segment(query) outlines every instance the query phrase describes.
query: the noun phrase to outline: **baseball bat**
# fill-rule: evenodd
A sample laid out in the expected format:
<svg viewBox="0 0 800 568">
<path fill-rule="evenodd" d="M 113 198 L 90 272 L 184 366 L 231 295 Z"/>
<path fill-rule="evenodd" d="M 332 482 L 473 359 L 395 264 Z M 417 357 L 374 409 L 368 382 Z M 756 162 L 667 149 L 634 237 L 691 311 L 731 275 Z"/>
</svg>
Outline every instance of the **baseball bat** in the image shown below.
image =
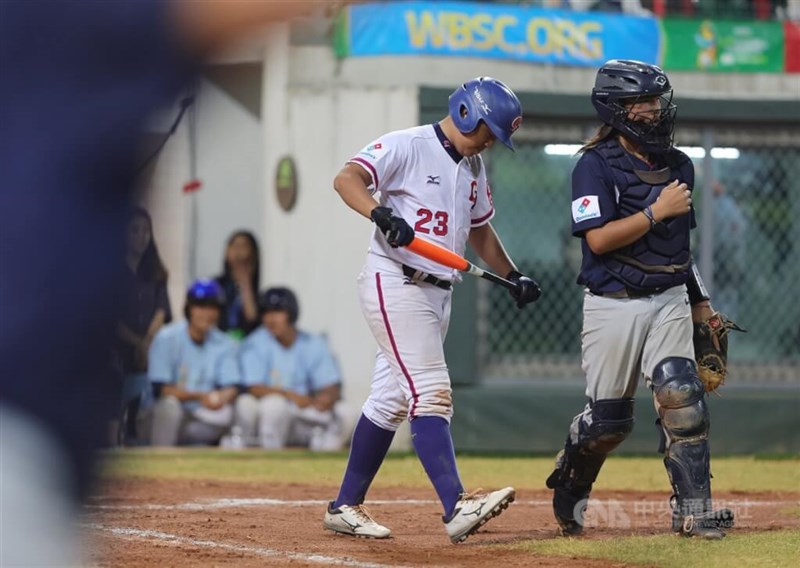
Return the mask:
<svg viewBox="0 0 800 568">
<path fill-rule="evenodd" d="M 416 254 L 443 265 L 472 275 L 486 279 L 494 283 L 502 286 L 510 290 L 518 290 L 518 285 L 491 272 L 482 269 L 474 265 L 461 256 L 441 246 L 415 236 L 407 248 Z"/>
</svg>

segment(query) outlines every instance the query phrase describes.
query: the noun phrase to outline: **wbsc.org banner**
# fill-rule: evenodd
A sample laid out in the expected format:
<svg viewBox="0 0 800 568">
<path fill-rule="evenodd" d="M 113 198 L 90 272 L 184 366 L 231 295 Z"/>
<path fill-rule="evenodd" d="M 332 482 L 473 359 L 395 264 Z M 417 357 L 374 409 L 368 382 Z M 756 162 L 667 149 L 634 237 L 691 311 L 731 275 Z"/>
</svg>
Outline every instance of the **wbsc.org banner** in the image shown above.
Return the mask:
<svg viewBox="0 0 800 568">
<path fill-rule="evenodd" d="M 344 13 L 337 43 L 337 55 L 342 56 L 399 55 L 433 55 L 485 57 L 579 66 L 597 66 L 612 58 L 636 59 L 656 64 L 659 59 L 660 32 L 657 20 L 651 17 L 635 17 L 598 13 L 540 9 L 504 4 L 489 4 L 458 2 L 397 2 L 350 6 Z"/>
</svg>

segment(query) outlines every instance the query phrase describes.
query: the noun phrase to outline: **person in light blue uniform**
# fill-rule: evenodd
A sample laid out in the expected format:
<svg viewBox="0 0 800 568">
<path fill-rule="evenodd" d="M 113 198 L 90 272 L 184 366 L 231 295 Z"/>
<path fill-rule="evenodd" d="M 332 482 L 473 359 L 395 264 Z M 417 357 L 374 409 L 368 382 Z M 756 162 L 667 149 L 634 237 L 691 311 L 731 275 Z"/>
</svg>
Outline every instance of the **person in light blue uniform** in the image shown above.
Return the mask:
<svg viewBox="0 0 800 568">
<path fill-rule="evenodd" d="M 299 307 L 295 294 L 287 288 L 270 288 L 259 298 L 263 326 L 249 335 L 242 346 L 241 357 L 244 384 L 248 392 L 239 397 L 236 404 L 236 422 L 245 443 L 257 443 L 266 449 L 278 449 L 290 445 L 308 446 L 312 451 L 334 451 L 342 448 L 348 430 L 345 426 L 347 412 L 341 399 L 341 374 L 325 338 L 296 329 Z"/>
<path fill-rule="evenodd" d="M 179 444 L 216 443 L 229 429 L 233 420 L 233 402 L 239 392 L 240 375 L 236 343 L 216 327 L 225 298 L 221 288 L 214 280 L 198 280 L 187 290 L 185 320 L 165 326 L 155 337 L 149 352 L 148 374 L 158 398 L 153 411 L 152 444 L 156 446 L 174 446 Z"/>
</svg>

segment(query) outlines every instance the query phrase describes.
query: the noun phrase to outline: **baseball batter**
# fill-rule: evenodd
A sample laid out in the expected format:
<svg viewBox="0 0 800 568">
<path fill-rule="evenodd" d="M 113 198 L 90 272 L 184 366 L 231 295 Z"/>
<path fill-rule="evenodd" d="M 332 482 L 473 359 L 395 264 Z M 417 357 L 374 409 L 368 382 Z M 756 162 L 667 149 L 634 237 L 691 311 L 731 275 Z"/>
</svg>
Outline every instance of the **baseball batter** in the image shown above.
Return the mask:
<svg viewBox="0 0 800 568">
<path fill-rule="evenodd" d="M 323 526 L 336 532 L 360 537 L 387 538 L 392 531 L 376 522 L 362 505 L 369 487 L 384 458 L 399 424 L 409 418 L 413 445 L 443 505 L 445 529 L 453 544 L 464 540 L 489 519 L 501 513 L 514 498 L 514 489 L 509 487 L 486 494 L 466 494 L 457 469 L 450 429 L 452 412 L 451 385 L 442 347 L 450 316 L 452 284 L 460 278 L 457 272 L 417 256 L 404 248 L 417 234 L 462 255 L 467 243 L 493 269 L 519 285 L 512 295 L 520 308 L 540 297 L 539 284 L 517 272 L 490 223 L 494 213 L 491 192 L 480 153 L 498 140 L 513 150 L 511 137 L 522 121 L 521 105 L 513 92 L 501 82 L 484 76 L 461 85 L 449 98 L 449 115 L 437 123 L 389 133 L 363 148 L 338 174 L 333 185 L 347 205 L 376 224 L 365 266 L 358 279 L 361 308 L 379 347 L 369 396 L 353 436 L 349 460 L 338 497 L 329 504 Z"/>
<path fill-rule="evenodd" d="M 667 471 L 673 490 L 673 530 L 687 536 L 723 538 L 722 528 L 733 526 L 733 516 L 729 510 L 713 511 L 711 500 L 708 435 L 709 419 L 704 386 L 698 376 L 692 339 L 694 318 L 702 322 L 712 313 L 707 294 L 690 257 L 689 234 L 696 222 L 691 199 L 695 171 L 689 157 L 673 147 L 675 107 L 669 80 L 660 68 L 636 61 L 610 60 L 599 69 L 591 100 L 604 124 L 585 145 L 572 177 L 572 234 L 582 239 L 583 260 L 578 283 L 585 286 L 581 365 L 586 375 L 588 404 L 573 420 L 566 444 L 546 485 L 554 491 L 554 513 L 564 535 L 579 534 L 583 527 L 583 514 L 589 494 L 607 455 L 629 435 L 633 427 L 634 394 L 641 373 L 653 392 Z"/>
</svg>

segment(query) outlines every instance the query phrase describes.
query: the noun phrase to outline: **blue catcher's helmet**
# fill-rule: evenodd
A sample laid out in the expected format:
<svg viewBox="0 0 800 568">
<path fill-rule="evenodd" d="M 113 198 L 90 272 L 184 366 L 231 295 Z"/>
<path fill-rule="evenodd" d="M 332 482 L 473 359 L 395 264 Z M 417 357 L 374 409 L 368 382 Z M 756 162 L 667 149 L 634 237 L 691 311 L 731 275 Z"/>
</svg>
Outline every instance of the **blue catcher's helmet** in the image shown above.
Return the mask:
<svg viewBox="0 0 800 568">
<path fill-rule="evenodd" d="M 274 287 L 265 291 L 262 295 L 259 302 L 259 306 L 262 313 L 270 311 L 284 311 L 288 312 L 290 323 L 295 324 L 299 315 L 299 304 L 296 296 L 289 288 L 283 287 Z"/>
<path fill-rule="evenodd" d="M 510 149 L 515 149 L 511 140 L 512 134 L 518 129 L 522 122 L 522 112 L 521 105 L 516 95 L 501 81 L 488 77 L 479 77 L 465 83 L 456 89 L 449 98 L 449 114 L 459 131 L 465 134 L 473 132 L 482 120 L 497 138 Z"/>
<path fill-rule="evenodd" d="M 673 91 L 667 76 L 660 67 L 635 60 L 609 60 L 598 70 L 591 98 L 594 106 L 601 119 L 649 152 L 662 153 L 670 150 L 673 145 L 674 122 L 677 108 L 672 102 Z M 629 112 L 625 104 L 635 103 L 640 98 L 659 97 L 661 108 L 650 122 L 632 120 L 628 118 Z"/>
</svg>

